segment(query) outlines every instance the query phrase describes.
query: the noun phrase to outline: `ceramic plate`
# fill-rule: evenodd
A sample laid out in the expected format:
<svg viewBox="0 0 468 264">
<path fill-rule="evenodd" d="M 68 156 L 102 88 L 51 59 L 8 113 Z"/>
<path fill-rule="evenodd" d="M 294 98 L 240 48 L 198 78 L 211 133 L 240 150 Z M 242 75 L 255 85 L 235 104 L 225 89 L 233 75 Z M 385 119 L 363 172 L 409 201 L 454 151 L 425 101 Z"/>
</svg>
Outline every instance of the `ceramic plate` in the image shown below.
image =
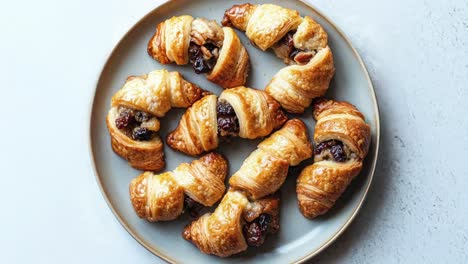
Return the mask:
<svg viewBox="0 0 468 264">
<path fill-rule="evenodd" d="M 207 81 L 203 75 L 196 75 L 190 66 L 164 65 L 160 64 L 148 56 L 146 51 L 147 43 L 154 32 L 157 24 L 173 16 L 187 14 L 197 17 L 204 17 L 220 21 L 225 10 L 240 1 L 173 0 L 156 8 L 142 19 L 124 36 L 113 50 L 105 64 L 98 80 L 91 113 L 90 128 L 91 141 L 90 145 L 92 158 L 94 162 L 97 181 L 109 206 L 126 230 L 142 245 L 156 255 L 169 262 L 209 263 L 219 261 L 219 258 L 203 254 L 194 246 L 181 237 L 182 228 L 191 221 L 186 215 L 172 222 L 151 223 L 136 217 L 129 198 L 128 187 L 130 180 L 141 173 L 127 165 L 126 161 L 113 153 L 105 121 L 112 95 L 121 88 L 128 75 L 139 75 L 161 68 L 181 72 L 186 79 L 217 94 L 222 92 L 221 88 Z M 326 96 L 341 100 L 346 100 L 356 105 L 364 114 L 372 130 L 372 144 L 363 170 L 329 213 L 314 220 L 307 220 L 299 212 L 296 199 L 295 184 L 300 168 L 292 168 L 287 180 L 281 189 L 281 228 L 278 234 L 269 236 L 265 244 L 259 248 L 251 248 L 245 252 L 222 260 L 229 263 L 238 263 L 254 260 L 259 263 L 287 263 L 304 261 L 321 251 L 339 236 L 356 215 L 364 200 L 371 183 L 377 158 L 379 138 L 379 119 L 376 98 L 367 71 L 359 56 L 350 43 L 332 22 L 312 7 L 299 1 L 284 1 L 272 0 L 268 2 L 300 11 L 301 15 L 311 16 L 325 28 L 329 36 L 329 43 L 335 58 L 336 73 Z M 237 33 L 249 52 L 252 66 L 246 86 L 263 89 L 275 73 L 285 66 L 271 51 L 263 52 L 253 47 L 242 32 Z M 228 144 L 222 144 L 218 150 L 230 161 L 230 176 L 239 168 L 242 162 L 256 147 L 260 140 L 237 139 Z M 185 109 L 173 109 L 162 121 L 160 134 L 163 138 L 176 126 Z M 165 170 L 172 170 L 182 162 L 190 162 L 193 158 L 173 151 L 166 145 L 165 150 L 167 165 Z M 306 122 L 312 137 L 315 123 L 309 108 L 300 118 Z M 264 1 L 251 1 L 252 4 Z"/>
</svg>

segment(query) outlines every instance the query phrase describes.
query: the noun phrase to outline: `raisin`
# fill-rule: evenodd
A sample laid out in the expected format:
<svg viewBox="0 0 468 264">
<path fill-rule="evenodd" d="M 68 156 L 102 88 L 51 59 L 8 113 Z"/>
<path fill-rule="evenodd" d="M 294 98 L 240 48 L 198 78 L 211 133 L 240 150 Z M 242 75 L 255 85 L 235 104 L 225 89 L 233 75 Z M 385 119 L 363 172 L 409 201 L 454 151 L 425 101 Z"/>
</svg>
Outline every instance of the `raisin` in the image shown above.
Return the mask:
<svg viewBox="0 0 468 264">
<path fill-rule="evenodd" d="M 334 140 L 328 140 L 330 141 L 325 141 L 318 144 L 315 149 L 315 154 L 318 155 L 326 149 L 330 148 L 333 144 L 334 146 Z"/>
<path fill-rule="evenodd" d="M 335 161 L 339 162 L 343 162 L 346 161 L 346 154 L 344 151 L 342 143 L 334 146 L 333 145 L 330 149 L 330 151 Z"/>
<path fill-rule="evenodd" d="M 239 131 L 239 124 L 238 119 L 235 112 L 233 108 L 228 102 L 221 100 L 217 102 L 217 106 L 216 110 L 217 110 L 218 133 L 221 137 L 232 135 L 236 135 Z"/>
<path fill-rule="evenodd" d="M 266 235 L 269 233 L 274 233 L 278 228 L 272 228 L 275 230 L 271 230 L 272 217 L 267 214 L 262 214 L 251 222 L 244 225 L 243 229 L 244 235 L 249 246 L 253 246 L 258 247 L 262 245 L 265 241 Z"/>
<path fill-rule="evenodd" d="M 201 57 L 197 57 L 193 64 L 193 69 L 194 69 L 196 74 L 205 73 L 209 72 L 210 71 L 210 67 L 209 66 L 203 58 L 203 56 L 199 56 Z"/>
<path fill-rule="evenodd" d="M 261 214 L 258 218 L 258 222 L 260 226 L 262 232 L 267 233 L 268 231 L 271 220 L 271 219 L 270 215 L 266 214 Z"/>
<path fill-rule="evenodd" d="M 198 218 L 200 210 L 203 208 L 203 205 L 197 202 L 188 196 L 185 196 L 184 201 L 184 211 L 188 212 L 191 217 L 194 218 Z"/>
<path fill-rule="evenodd" d="M 237 117 L 218 117 L 217 122 L 218 120 L 218 133 L 220 136 L 224 136 L 236 134 L 239 132 L 239 125 Z"/>
<path fill-rule="evenodd" d="M 331 155 L 335 161 L 340 162 L 345 162 L 347 158 L 346 152 L 344 150 L 344 146 L 342 142 L 337 140 L 329 140 L 320 143 L 316 146 L 315 150 L 315 154 L 318 155 L 327 149 L 329 149 Z"/>
<path fill-rule="evenodd" d="M 189 48 L 189 60 L 192 65 L 193 68 L 197 74 L 204 73 L 211 71 L 216 63 L 216 59 L 212 58 L 208 61 L 204 60 L 203 55 L 203 53 L 200 46 L 192 42 L 191 41 Z M 212 44 L 208 44 L 204 45 L 207 49 L 211 51 L 217 47 Z"/>
<path fill-rule="evenodd" d="M 128 127 L 134 120 L 134 118 L 133 111 L 129 110 L 130 109 L 126 109 L 121 111 L 119 116 L 120 117 L 116 118 L 115 123 L 118 129 L 123 129 Z"/>
<path fill-rule="evenodd" d="M 218 47 L 211 43 L 207 43 L 204 45 L 211 53 L 214 49 L 218 48 Z"/>
<path fill-rule="evenodd" d="M 140 123 L 145 122 L 149 120 L 150 116 L 149 114 L 145 112 L 138 111 L 136 112 L 134 117 L 136 121 Z"/>
<path fill-rule="evenodd" d="M 244 226 L 244 235 L 249 246 L 259 247 L 260 246 L 264 243 L 265 238 L 265 234 L 262 230 L 259 224 L 255 221 L 252 222 Z"/>
<path fill-rule="evenodd" d="M 200 46 L 196 45 L 196 44 L 191 42 L 189 48 L 189 55 L 190 63 L 194 63 L 199 56 L 200 58 L 201 53 Z"/>
<path fill-rule="evenodd" d="M 146 141 L 151 139 L 152 131 L 148 130 L 147 128 L 137 127 L 133 130 L 132 134 L 132 138 L 135 140 L 142 141 Z"/>
<path fill-rule="evenodd" d="M 217 114 L 220 115 L 235 115 L 235 112 L 233 108 L 228 102 L 220 100 L 220 101 L 217 102 Z"/>
</svg>

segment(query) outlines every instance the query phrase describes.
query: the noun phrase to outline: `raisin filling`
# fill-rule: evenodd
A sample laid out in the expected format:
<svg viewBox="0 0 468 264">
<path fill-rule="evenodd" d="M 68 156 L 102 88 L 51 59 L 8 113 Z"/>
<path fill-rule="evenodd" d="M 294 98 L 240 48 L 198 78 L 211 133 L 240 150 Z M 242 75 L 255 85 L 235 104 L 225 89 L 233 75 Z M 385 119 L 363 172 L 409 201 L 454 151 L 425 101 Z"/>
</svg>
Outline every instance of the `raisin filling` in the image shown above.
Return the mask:
<svg viewBox="0 0 468 264">
<path fill-rule="evenodd" d="M 210 72 L 214 67 L 217 61 L 219 53 L 219 48 L 214 45 L 210 43 L 206 43 L 200 46 L 193 42 L 190 42 L 189 51 L 189 59 L 191 64 L 193 68 L 197 74 Z"/>
<path fill-rule="evenodd" d="M 349 150 L 350 149 L 339 140 L 329 140 L 320 143 L 316 146 L 315 151 L 316 159 L 323 160 L 327 160 L 331 159 L 337 162 L 345 162 L 351 158 L 354 158 L 356 155 Z"/>
<path fill-rule="evenodd" d="M 307 64 L 311 59 L 317 52 L 316 50 L 310 51 L 296 48 L 294 45 L 294 41 L 293 36 L 296 31 L 290 31 L 279 41 L 277 46 L 275 49 L 276 54 L 280 57 L 284 59 L 286 63 L 294 62 L 300 65 Z"/>
<path fill-rule="evenodd" d="M 224 137 L 237 136 L 239 132 L 239 122 L 235 112 L 233 108 L 229 103 L 224 100 L 219 100 L 216 107 L 217 113 L 217 127 L 219 137 Z"/>
<path fill-rule="evenodd" d="M 243 233 L 248 245 L 251 246 L 258 247 L 262 245 L 265 241 L 267 234 L 271 234 L 277 232 L 279 228 L 278 219 L 268 214 L 261 214 L 251 222 L 247 223 L 243 226 Z"/>
<path fill-rule="evenodd" d="M 116 127 L 126 135 L 134 140 L 141 141 L 148 141 L 152 139 L 154 134 L 157 129 L 155 123 L 156 118 L 146 112 L 138 111 L 122 107 L 119 110 L 119 116 L 116 118 L 115 123 Z"/>
<path fill-rule="evenodd" d="M 204 207 L 203 205 L 197 202 L 193 199 L 188 196 L 185 196 L 184 199 L 184 212 L 188 212 L 191 217 L 193 218 L 197 218 L 200 216 L 200 212 Z"/>
</svg>

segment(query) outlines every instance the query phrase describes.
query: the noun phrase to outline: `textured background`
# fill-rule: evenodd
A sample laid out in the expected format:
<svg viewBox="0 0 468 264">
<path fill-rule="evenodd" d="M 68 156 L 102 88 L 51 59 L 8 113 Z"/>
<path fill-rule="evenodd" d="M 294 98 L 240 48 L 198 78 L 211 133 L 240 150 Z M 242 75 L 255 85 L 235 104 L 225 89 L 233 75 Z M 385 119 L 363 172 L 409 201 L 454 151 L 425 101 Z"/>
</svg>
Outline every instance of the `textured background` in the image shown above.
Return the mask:
<svg viewBox="0 0 468 264">
<path fill-rule="evenodd" d="M 155 6 L 159 1 L 140 0 L 66 1 L 45 0 L 41 1 L 9 1 L 0 8 L 0 72 L 1 90 L 0 171 L 1 178 L 0 263 L 17 263 L 158 263 L 158 259 L 138 244 L 120 225 L 107 207 L 94 180 L 88 155 L 88 114 L 90 101 L 98 74 L 108 53 L 130 26 Z M 346 34 L 360 53 L 370 72 L 380 105 L 382 135 L 379 161 L 371 191 L 358 217 L 339 239 L 311 262 L 324 263 L 468 263 L 468 191 L 468 179 L 466 171 L 468 144 L 468 91 L 468 2 L 464 0 L 428 1 L 315 0 L 310 2 L 334 21 Z"/>
</svg>

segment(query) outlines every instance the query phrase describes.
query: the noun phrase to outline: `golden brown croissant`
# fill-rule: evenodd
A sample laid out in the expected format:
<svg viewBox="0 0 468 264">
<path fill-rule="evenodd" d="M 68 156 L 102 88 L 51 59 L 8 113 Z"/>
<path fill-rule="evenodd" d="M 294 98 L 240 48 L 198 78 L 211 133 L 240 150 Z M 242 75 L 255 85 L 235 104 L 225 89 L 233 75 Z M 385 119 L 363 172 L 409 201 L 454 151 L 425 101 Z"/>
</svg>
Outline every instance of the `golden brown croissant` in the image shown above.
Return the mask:
<svg viewBox="0 0 468 264">
<path fill-rule="evenodd" d="M 214 21 L 210 21 L 204 18 L 194 18 L 185 14 L 184 16 L 173 17 L 159 24 L 154 35 L 148 43 L 148 54 L 161 63 L 166 64 L 174 62 L 179 65 L 184 65 L 190 62 L 197 74 L 203 73 L 207 73 L 207 79 L 225 88 L 229 88 L 245 84 L 250 65 L 248 53 L 240 41 L 234 30 L 228 27 L 222 27 Z"/>
<path fill-rule="evenodd" d="M 313 114 L 317 123 L 315 128 L 314 139 L 316 145 L 314 163 L 303 170 L 297 180 L 297 192 L 300 210 L 305 217 L 312 218 L 325 213 L 330 209 L 345 190 L 354 177 L 358 175 L 362 168 L 362 163 L 368 151 L 370 142 L 370 129 L 369 125 L 365 123 L 364 117 L 361 112 L 352 105 L 346 102 L 338 102 L 331 100 L 322 99 L 315 101 Z"/>
<path fill-rule="evenodd" d="M 226 11 L 222 22 L 223 26 L 232 26 L 246 32 L 247 37 L 262 50 L 272 48 L 277 56 L 290 66 L 281 69 L 273 78 L 264 90 L 280 103 L 285 110 L 292 113 L 302 113 L 310 104 L 312 99 L 324 95 L 328 88 L 335 71 L 332 52 L 328 46 L 328 36 L 322 27 L 310 17 L 306 16 L 302 18 L 297 11 L 270 4 L 255 5 L 250 4 L 235 5 Z"/>
<path fill-rule="evenodd" d="M 206 206 L 210 206 L 217 202 L 223 196 L 225 189 L 224 180 L 227 173 L 227 161 L 220 155 L 216 153 L 211 153 L 189 163 L 182 163 L 173 172 L 167 172 L 157 175 L 152 172 L 145 172 L 131 181 L 130 186 L 130 198 L 136 213 L 141 218 L 145 218 L 150 221 L 164 221 L 176 219 L 185 210 L 190 210 L 194 205 L 199 204 Z"/>
<path fill-rule="evenodd" d="M 203 253 L 215 255 L 221 257 L 227 257 L 246 250 L 249 245 L 254 246 L 260 246 L 264 241 L 267 234 L 272 234 L 277 232 L 279 228 L 279 205 L 280 201 L 278 196 L 269 196 L 254 202 L 250 202 L 243 192 L 230 189 L 223 198 L 221 202 L 212 214 L 210 213 L 205 214 L 185 228 L 182 234 L 185 239 L 193 242 Z"/>
<path fill-rule="evenodd" d="M 250 154 L 236 173 L 229 179 L 229 183 L 232 188 L 244 190 L 250 199 L 258 199 L 277 191 L 284 182 L 288 172 L 289 166 L 296 166 L 302 161 L 312 156 L 312 147 L 309 141 L 308 136 L 307 129 L 302 121 L 298 119 L 291 119 L 282 128 L 260 143 L 255 151 Z"/>
<path fill-rule="evenodd" d="M 128 160 L 130 165 L 137 169 L 156 171 L 161 170 L 165 165 L 164 159 L 163 144 L 160 138 L 156 133 L 160 127 L 159 118 L 163 117 L 172 107 L 189 107 L 197 100 L 208 93 L 197 86 L 183 79 L 181 75 L 177 72 L 169 72 L 165 70 L 157 70 L 145 75 L 134 77 L 129 77 L 124 85 L 112 98 L 111 108 L 107 117 L 107 125 L 110 133 L 112 148 L 119 155 Z"/>
<path fill-rule="evenodd" d="M 241 86 L 235 88 L 224 90 L 218 98 L 214 95 L 209 95 L 204 97 L 187 110 L 181 119 L 177 128 L 167 136 L 167 142 L 170 147 L 190 155 L 198 155 L 204 152 L 217 148 L 219 141 L 219 137 L 237 136 L 250 139 L 266 136 L 283 125 L 287 118 L 280 106 L 273 98 L 263 91 Z"/>
<path fill-rule="evenodd" d="M 183 233 L 183 238 L 193 242 L 203 253 L 226 257 L 238 253 L 247 249 L 248 245 L 259 247 L 263 243 L 267 234 L 276 232 L 279 227 L 279 199 L 277 195 L 269 196 L 277 191 L 283 183 L 287 174 L 290 165 L 297 165 L 302 161 L 312 156 L 312 150 L 304 123 L 298 119 L 288 120 L 284 126 L 258 145 L 258 149 L 251 153 L 238 171 L 231 177 L 230 182 L 231 187 L 213 214 L 206 214 L 186 227 Z"/>
</svg>

